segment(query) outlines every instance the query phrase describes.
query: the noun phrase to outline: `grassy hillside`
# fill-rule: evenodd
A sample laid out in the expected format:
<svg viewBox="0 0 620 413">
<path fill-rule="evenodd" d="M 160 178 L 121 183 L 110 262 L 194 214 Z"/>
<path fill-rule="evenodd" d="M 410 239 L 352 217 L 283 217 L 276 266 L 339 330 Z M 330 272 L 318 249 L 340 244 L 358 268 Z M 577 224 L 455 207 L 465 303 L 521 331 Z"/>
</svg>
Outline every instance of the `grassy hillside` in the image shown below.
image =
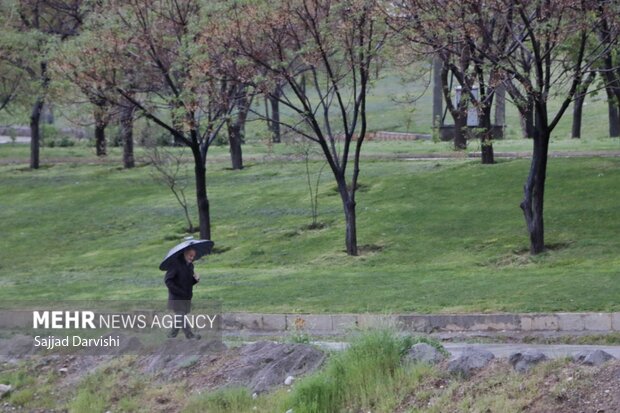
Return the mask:
<svg viewBox="0 0 620 413">
<path fill-rule="evenodd" d="M 554 159 L 550 160 L 546 204 L 547 241 L 552 250 L 534 259 L 527 256 L 528 241 L 518 203 L 529 164 L 527 160 L 504 161 L 492 166 L 483 166 L 474 161 L 365 161 L 362 166 L 361 187 L 358 197 L 360 257 L 348 257 L 344 252 L 344 229 L 340 202 L 329 172 L 324 172 L 319 195 L 319 220 L 327 225 L 318 231 L 305 229 L 312 220 L 303 162 L 265 162 L 249 164 L 245 171 L 231 172 L 224 161 L 210 165 L 208 181 L 217 253 L 196 265 L 204 279 L 195 291 L 195 297 L 221 300 L 225 310 L 279 312 L 365 312 L 416 311 L 421 312 L 532 311 L 619 311 L 620 275 L 620 211 L 617 206 L 620 187 L 620 159 L 585 159 Z M 165 299 L 166 293 L 158 263 L 168 249 L 184 236 L 182 212 L 168 191 L 154 183 L 146 166 L 127 171 L 110 164 L 61 164 L 31 171 L 19 166 L 0 166 L 0 298 L 5 301 L 38 298 L 61 299 Z M 314 162 L 313 173 L 321 166 Z"/>
</svg>

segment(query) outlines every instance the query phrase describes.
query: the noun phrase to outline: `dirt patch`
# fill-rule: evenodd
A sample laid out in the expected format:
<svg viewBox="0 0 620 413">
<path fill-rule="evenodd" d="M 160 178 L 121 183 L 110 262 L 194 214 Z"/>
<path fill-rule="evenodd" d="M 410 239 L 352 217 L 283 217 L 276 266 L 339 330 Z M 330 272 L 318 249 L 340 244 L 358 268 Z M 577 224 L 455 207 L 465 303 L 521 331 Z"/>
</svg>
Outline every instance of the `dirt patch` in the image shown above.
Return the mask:
<svg viewBox="0 0 620 413">
<path fill-rule="evenodd" d="M 541 391 L 541 397 L 530 405 L 528 411 L 535 413 L 560 412 L 567 413 L 613 413 L 620 412 L 620 361 L 616 360 L 605 364 L 600 367 L 590 367 L 577 365 L 573 363 L 566 367 L 549 375 L 547 380 L 543 384 L 549 383 L 546 392 Z"/>
<path fill-rule="evenodd" d="M 423 411 L 435 412 L 454 411 L 506 412 L 551 413 L 620 413 L 620 360 L 609 362 L 599 367 L 586 366 L 564 360 L 557 360 L 543 363 L 525 374 L 515 372 L 506 360 L 495 360 L 487 368 L 480 370 L 466 380 L 446 374 L 445 365 L 440 365 L 434 376 L 424 381 L 405 398 L 396 412 Z"/>
</svg>

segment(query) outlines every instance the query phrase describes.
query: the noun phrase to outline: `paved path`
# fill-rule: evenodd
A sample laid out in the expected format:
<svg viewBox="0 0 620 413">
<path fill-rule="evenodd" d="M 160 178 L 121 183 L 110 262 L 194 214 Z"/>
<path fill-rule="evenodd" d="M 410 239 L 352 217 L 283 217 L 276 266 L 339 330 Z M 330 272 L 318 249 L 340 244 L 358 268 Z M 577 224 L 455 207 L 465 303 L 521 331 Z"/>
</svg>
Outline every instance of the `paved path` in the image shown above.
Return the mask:
<svg viewBox="0 0 620 413">
<path fill-rule="evenodd" d="M 26 144 L 31 142 L 29 137 L 16 137 L 15 139 L 15 143 L 22 143 Z M 7 136 L 0 135 L 0 144 L 2 144 L 11 143 L 12 141 L 11 137 Z"/>
<path fill-rule="evenodd" d="M 534 350 L 542 352 L 549 358 L 554 359 L 573 356 L 582 352 L 598 350 L 604 351 L 615 357 L 620 359 L 620 346 L 582 345 L 547 345 L 525 344 L 479 344 L 457 343 L 443 343 L 443 345 L 451 354 L 453 358 L 459 357 L 465 348 L 474 348 L 486 350 L 491 352 L 498 358 L 508 358 L 511 354 L 528 350 Z M 348 343 L 344 342 L 331 342 L 320 341 L 312 343 L 322 348 L 333 351 L 341 351 L 347 348 Z"/>
</svg>

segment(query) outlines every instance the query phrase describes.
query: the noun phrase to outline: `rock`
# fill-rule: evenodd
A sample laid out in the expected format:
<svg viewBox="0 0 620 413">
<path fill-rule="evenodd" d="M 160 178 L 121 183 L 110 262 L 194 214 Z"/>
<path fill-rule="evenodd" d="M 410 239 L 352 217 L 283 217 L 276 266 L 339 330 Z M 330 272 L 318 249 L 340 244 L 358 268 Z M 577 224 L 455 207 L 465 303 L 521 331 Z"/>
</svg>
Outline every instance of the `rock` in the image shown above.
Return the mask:
<svg viewBox="0 0 620 413">
<path fill-rule="evenodd" d="M 573 360 L 580 363 L 593 366 L 599 366 L 610 360 L 615 358 L 607 352 L 600 350 L 595 350 L 593 351 L 587 351 L 581 352 L 573 356 Z"/>
<path fill-rule="evenodd" d="M 293 383 L 295 379 L 293 376 L 289 376 L 285 379 L 284 384 L 287 386 L 291 386 Z"/>
<path fill-rule="evenodd" d="M 239 356 L 225 365 L 220 367 L 218 374 L 224 375 L 226 383 L 250 387 L 252 392 L 260 393 L 282 384 L 288 376 L 296 377 L 316 370 L 322 363 L 325 357 L 322 351 L 312 346 L 304 344 L 283 344 L 263 341 L 244 346 L 240 351 Z"/>
<path fill-rule="evenodd" d="M 252 395 L 252 397 L 255 401 L 258 397 L 258 395 L 255 391 Z"/>
<path fill-rule="evenodd" d="M 163 374 L 168 375 L 178 370 L 185 370 L 188 366 L 188 362 L 192 360 L 192 356 L 201 356 L 212 357 L 212 353 L 225 350 L 225 346 L 220 340 L 202 340 L 198 341 L 192 340 L 180 339 L 178 340 L 168 340 L 147 356 L 142 358 L 141 363 L 144 372 L 150 374 Z M 200 361 L 195 358 L 195 362 Z"/>
<path fill-rule="evenodd" d="M 290 409 L 285 412 L 287 413 L 293 413 L 293 411 L 294 410 Z"/>
<path fill-rule="evenodd" d="M 13 363 L 26 357 L 37 353 L 42 348 L 34 346 L 34 341 L 32 337 L 23 335 L 17 335 L 4 339 L 5 338 L 0 339 L 0 348 L 2 348 L 2 360 Z"/>
<path fill-rule="evenodd" d="M 517 372 L 522 373 L 529 371 L 532 367 L 541 362 L 547 360 L 547 358 L 542 352 L 538 351 L 525 351 L 523 352 L 518 352 L 514 353 L 509 356 L 509 361 L 512 366 Z"/>
<path fill-rule="evenodd" d="M 64 367 L 62 368 L 61 368 L 57 371 L 62 374 L 67 374 L 68 372 L 68 368 Z"/>
<path fill-rule="evenodd" d="M 140 354 L 145 347 L 139 338 L 128 334 L 118 333 L 107 333 L 101 337 L 106 338 L 119 339 L 119 346 L 93 346 L 82 348 L 80 355 L 83 356 L 96 356 L 113 355 L 117 356 L 127 354 Z"/>
<path fill-rule="evenodd" d="M 411 362 L 419 363 L 436 364 L 442 361 L 446 357 L 434 347 L 426 343 L 418 343 L 411 347 L 405 356 L 406 360 L 413 361 Z"/>
<path fill-rule="evenodd" d="M 467 347 L 459 357 L 449 362 L 448 367 L 448 371 L 453 374 L 458 374 L 468 378 L 472 374 L 473 370 L 480 369 L 484 367 L 494 359 L 493 353 L 483 350 Z"/>
<path fill-rule="evenodd" d="M 11 392 L 13 388 L 12 387 L 11 385 L 0 384 L 0 398 L 7 394 Z"/>
</svg>

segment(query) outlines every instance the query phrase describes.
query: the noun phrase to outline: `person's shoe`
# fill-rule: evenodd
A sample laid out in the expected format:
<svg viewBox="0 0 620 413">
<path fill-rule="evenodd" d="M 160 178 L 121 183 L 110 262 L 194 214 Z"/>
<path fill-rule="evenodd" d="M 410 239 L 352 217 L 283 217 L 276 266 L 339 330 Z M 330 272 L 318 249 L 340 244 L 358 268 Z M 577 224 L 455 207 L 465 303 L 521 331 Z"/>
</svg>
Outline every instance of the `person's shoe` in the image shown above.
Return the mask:
<svg viewBox="0 0 620 413">
<path fill-rule="evenodd" d="M 178 331 L 179 330 L 175 331 L 174 330 L 169 332 L 168 331 L 167 338 L 173 338 L 177 337 Z"/>
<path fill-rule="evenodd" d="M 198 334 L 196 334 L 190 333 L 186 335 L 186 338 L 189 339 L 200 340 L 201 338 L 202 337 Z"/>
</svg>

